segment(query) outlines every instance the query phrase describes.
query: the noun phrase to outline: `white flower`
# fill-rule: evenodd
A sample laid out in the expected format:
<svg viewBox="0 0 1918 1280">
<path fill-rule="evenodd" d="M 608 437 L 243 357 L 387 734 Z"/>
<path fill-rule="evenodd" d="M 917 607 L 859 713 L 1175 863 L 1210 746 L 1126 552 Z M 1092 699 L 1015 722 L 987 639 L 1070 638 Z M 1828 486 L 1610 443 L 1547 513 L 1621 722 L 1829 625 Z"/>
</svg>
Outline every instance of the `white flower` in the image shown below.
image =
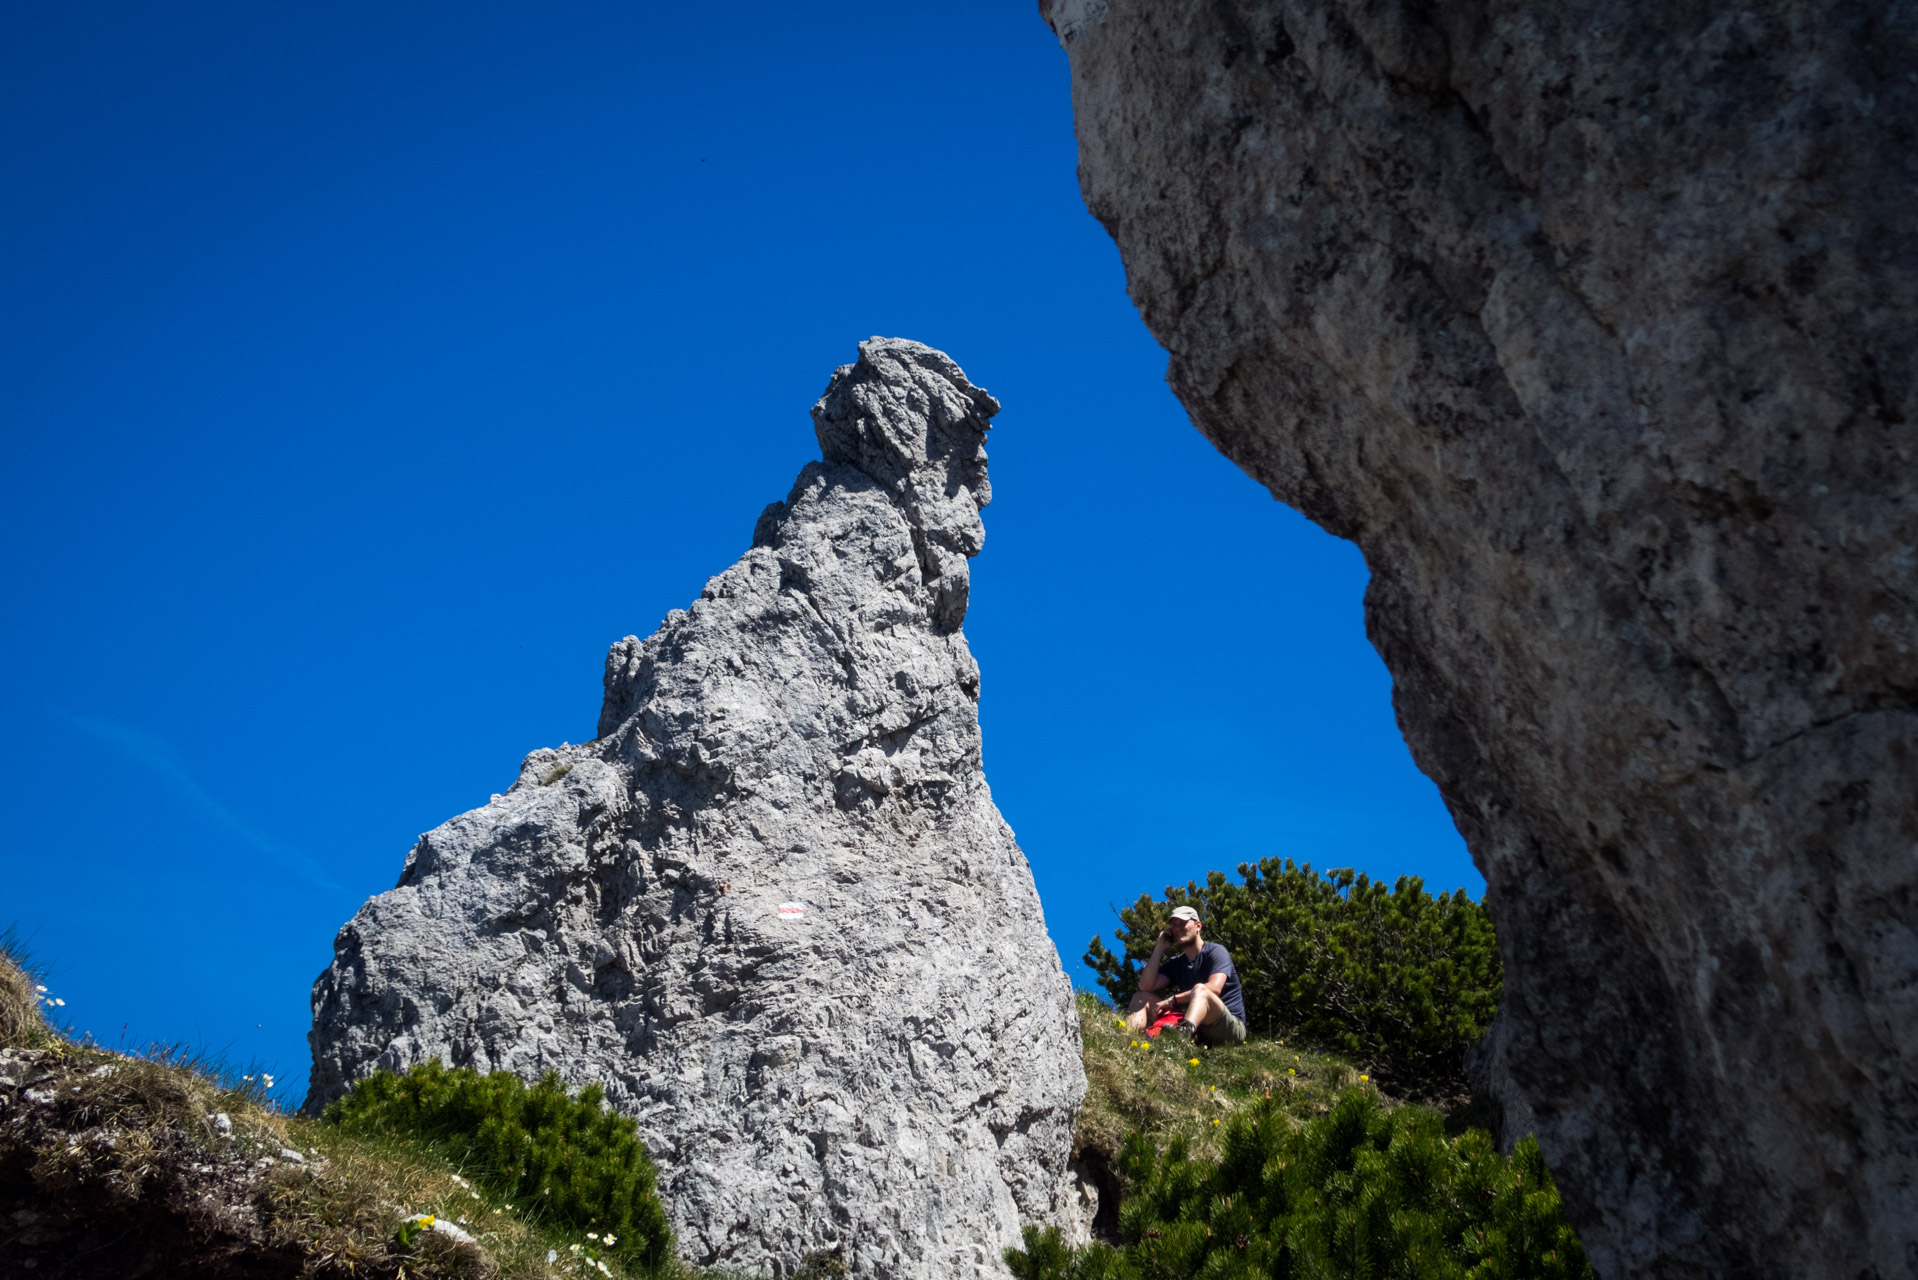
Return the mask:
<svg viewBox="0 0 1918 1280">
<path fill-rule="evenodd" d="M 557 1250 L 549 1249 L 546 1260 L 549 1265 L 553 1263 L 557 1260 L 558 1255 Z"/>
<path fill-rule="evenodd" d="M 604 1237 L 604 1243 L 608 1246 L 612 1246 L 616 1244 L 616 1236 L 609 1234 Z"/>
<path fill-rule="evenodd" d="M 49 989 L 44 985 L 36 984 L 35 989 L 38 993 L 45 994 Z"/>
<path fill-rule="evenodd" d="M 66 1002 L 61 998 L 55 998 L 53 1002 L 56 1006 L 64 1007 Z"/>
<path fill-rule="evenodd" d="M 598 1233 L 590 1231 L 586 1233 L 586 1239 L 597 1241 L 599 1237 Z"/>
</svg>

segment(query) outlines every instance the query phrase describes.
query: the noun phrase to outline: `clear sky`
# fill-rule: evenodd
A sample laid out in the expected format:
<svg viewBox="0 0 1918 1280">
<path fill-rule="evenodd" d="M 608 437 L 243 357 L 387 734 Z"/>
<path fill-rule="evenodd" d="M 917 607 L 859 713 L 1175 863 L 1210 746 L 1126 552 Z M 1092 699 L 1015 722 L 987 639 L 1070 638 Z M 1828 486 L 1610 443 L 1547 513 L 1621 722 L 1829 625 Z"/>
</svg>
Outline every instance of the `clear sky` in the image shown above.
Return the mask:
<svg viewBox="0 0 1918 1280">
<path fill-rule="evenodd" d="M 184 1040 L 274 1069 L 290 1102 L 305 1088 L 309 987 L 359 902 L 391 886 L 416 835 L 506 787 L 527 750 L 592 736 L 607 644 L 651 629 L 747 548 L 755 518 L 816 452 L 806 410 L 865 335 L 905 335 L 943 348 L 1006 405 L 989 440 L 994 491 L 966 629 L 982 669 L 987 776 L 1030 861 L 1069 972 L 1118 902 L 1268 854 L 1483 890 L 1433 786 L 1414 768 L 1393 720 L 1388 676 L 1362 634 L 1363 559 L 1273 500 L 1199 437 L 1163 384 L 1164 358 L 1125 297 L 1122 264 L 1077 191 L 1065 60 L 1030 3 L 664 4 L 198 0 L 192 5 L 14 0 L 0 9 L 0 567 L 1 919 L 30 937 L 74 1026 L 112 1041 Z"/>
</svg>

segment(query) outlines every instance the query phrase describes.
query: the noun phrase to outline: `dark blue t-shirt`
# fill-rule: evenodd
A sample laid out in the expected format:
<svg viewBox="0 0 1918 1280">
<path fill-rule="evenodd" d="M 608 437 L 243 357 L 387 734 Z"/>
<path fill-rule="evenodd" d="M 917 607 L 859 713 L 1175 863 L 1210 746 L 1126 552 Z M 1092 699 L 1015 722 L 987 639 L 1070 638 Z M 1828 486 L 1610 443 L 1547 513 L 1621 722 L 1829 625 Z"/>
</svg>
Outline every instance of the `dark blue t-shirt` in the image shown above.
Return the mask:
<svg viewBox="0 0 1918 1280">
<path fill-rule="evenodd" d="M 1222 973 L 1227 976 L 1220 998 L 1229 1011 L 1243 1023 L 1245 1016 L 1241 983 L 1229 954 L 1219 943 L 1205 942 L 1196 960 L 1188 959 L 1182 951 L 1162 960 L 1159 967 L 1160 975 L 1170 980 L 1172 992 L 1177 993 L 1191 989 L 1205 982 L 1213 975 Z"/>
</svg>

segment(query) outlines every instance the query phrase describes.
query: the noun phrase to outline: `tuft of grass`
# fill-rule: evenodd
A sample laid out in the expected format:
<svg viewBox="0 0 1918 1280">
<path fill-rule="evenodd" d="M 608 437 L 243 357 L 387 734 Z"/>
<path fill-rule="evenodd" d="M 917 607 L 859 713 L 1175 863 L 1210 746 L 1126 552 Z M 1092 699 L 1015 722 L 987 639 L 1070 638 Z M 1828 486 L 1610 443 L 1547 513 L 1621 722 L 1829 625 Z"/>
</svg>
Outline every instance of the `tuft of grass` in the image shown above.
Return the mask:
<svg viewBox="0 0 1918 1280">
<path fill-rule="evenodd" d="M 36 979 L 37 970 L 13 926 L 0 931 L 0 1049 L 41 1047 L 53 1037 L 44 1017 Z"/>
<path fill-rule="evenodd" d="M 1078 997 L 1088 1089 L 1075 1134 L 1075 1159 L 1091 1154 L 1116 1163 L 1127 1134 L 1135 1132 L 1157 1147 L 1182 1137 L 1194 1158 L 1217 1159 L 1229 1117 L 1269 1097 L 1282 1112 L 1301 1122 L 1329 1111 L 1341 1092 L 1373 1082 L 1350 1062 L 1291 1041 L 1250 1039 L 1239 1045 L 1196 1047 L 1173 1029 L 1154 1040 L 1126 1029 L 1120 1013 L 1096 995 L 1082 991 Z"/>
</svg>

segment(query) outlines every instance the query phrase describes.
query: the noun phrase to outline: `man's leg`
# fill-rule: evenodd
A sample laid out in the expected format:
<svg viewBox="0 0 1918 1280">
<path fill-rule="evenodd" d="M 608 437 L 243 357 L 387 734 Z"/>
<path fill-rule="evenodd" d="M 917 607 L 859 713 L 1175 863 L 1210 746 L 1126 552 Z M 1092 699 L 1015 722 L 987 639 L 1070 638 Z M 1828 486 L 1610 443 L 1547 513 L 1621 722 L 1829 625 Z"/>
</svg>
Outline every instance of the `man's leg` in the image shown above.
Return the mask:
<svg viewBox="0 0 1918 1280">
<path fill-rule="evenodd" d="M 1185 1029 L 1195 1032 L 1201 1027 L 1214 1023 L 1227 1012 L 1222 1000 L 1207 987 L 1199 986 L 1194 988 L 1185 1019 Z"/>
<path fill-rule="evenodd" d="M 1224 1004 L 1221 998 L 1201 987 L 1202 994 L 1195 996 L 1194 1004 L 1204 1001 L 1206 1008 L 1201 1021 L 1196 1024 L 1190 1021 L 1181 1024 L 1181 1030 L 1189 1034 L 1196 1045 L 1217 1045 L 1242 1043 L 1246 1037 L 1246 1027 Z"/>
<path fill-rule="evenodd" d="M 1128 1013 L 1125 1020 L 1128 1029 L 1133 1032 L 1143 1032 L 1147 1024 L 1148 1008 L 1151 998 L 1145 992 L 1135 992 L 1128 1007 Z"/>
</svg>

